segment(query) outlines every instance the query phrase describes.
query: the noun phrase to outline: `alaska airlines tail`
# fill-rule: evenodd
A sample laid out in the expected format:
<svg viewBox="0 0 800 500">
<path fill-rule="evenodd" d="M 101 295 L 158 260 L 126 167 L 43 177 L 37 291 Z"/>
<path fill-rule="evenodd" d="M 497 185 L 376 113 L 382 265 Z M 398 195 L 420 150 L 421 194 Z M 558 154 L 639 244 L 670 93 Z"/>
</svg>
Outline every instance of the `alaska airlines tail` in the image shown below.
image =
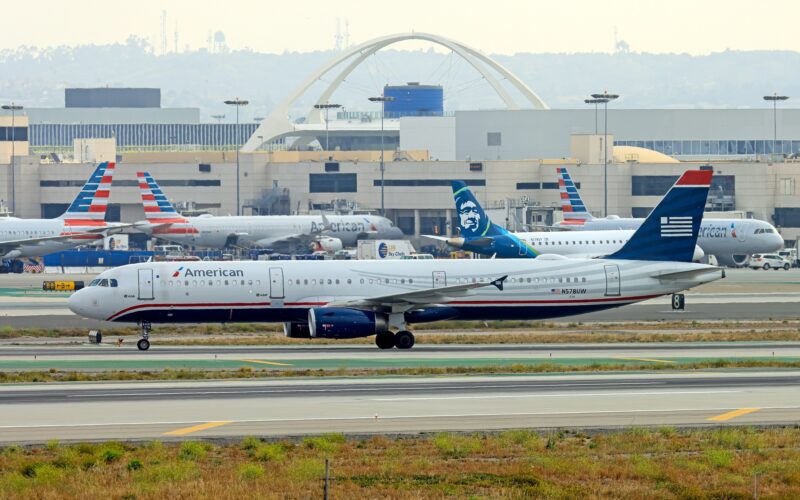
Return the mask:
<svg viewBox="0 0 800 500">
<path fill-rule="evenodd" d="M 495 255 L 502 258 L 536 258 L 539 254 L 532 247 L 502 227 L 493 223 L 484 211 L 464 181 L 452 181 L 452 188 L 457 212 L 461 238 L 444 239 L 451 245 L 486 255 Z"/>
<path fill-rule="evenodd" d="M 699 230 L 701 223 L 713 172 L 709 170 L 688 170 L 682 175 L 622 248 L 606 258 L 616 259 L 692 262 Z"/>
<path fill-rule="evenodd" d="M 172 205 L 154 179 L 148 172 L 137 172 L 139 184 L 140 193 L 146 218 L 148 222 L 161 224 L 178 223 L 184 223 L 188 222 Z"/>
<path fill-rule="evenodd" d="M 557 167 L 559 189 L 563 216 L 563 225 L 583 225 L 586 221 L 594 218 L 588 211 L 566 167 Z"/>
<path fill-rule="evenodd" d="M 95 169 L 65 213 L 58 218 L 64 220 L 65 225 L 76 226 L 106 226 L 105 218 L 113 175 L 115 166 L 114 162 L 102 162 Z"/>
</svg>

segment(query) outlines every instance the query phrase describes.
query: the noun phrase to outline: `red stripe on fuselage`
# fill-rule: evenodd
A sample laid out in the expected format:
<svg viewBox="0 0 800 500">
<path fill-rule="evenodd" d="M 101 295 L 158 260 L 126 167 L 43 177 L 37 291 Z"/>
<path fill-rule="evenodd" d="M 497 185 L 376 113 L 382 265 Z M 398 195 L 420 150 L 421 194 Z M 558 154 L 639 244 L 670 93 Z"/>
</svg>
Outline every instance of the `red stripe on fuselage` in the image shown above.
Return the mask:
<svg viewBox="0 0 800 500">
<path fill-rule="evenodd" d="M 101 218 L 99 219 L 64 219 L 64 226 L 74 227 L 76 226 L 99 227 L 103 227 L 107 226 L 106 222 Z"/>
</svg>

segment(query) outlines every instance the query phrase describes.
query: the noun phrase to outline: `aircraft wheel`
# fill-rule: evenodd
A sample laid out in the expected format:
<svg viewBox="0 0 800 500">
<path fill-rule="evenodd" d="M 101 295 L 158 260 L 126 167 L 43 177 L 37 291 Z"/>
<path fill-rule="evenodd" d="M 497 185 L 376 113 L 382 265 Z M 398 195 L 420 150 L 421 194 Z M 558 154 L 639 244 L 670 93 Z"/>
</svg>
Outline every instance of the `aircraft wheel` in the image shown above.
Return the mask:
<svg viewBox="0 0 800 500">
<path fill-rule="evenodd" d="M 149 349 L 150 345 L 150 344 L 149 340 L 145 339 L 140 339 L 137 343 L 137 348 L 141 351 L 145 351 Z"/>
<path fill-rule="evenodd" d="M 763 266 L 763 268 L 765 271 L 770 269 L 770 267 L 769 263 L 765 263 Z"/>
<path fill-rule="evenodd" d="M 377 346 L 381 349 L 390 349 L 394 347 L 395 343 L 395 335 L 391 332 L 386 332 L 388 333 L 377 334 L 375 342 Z"/>
<path fill-rule="evenodd" d="M 394 342 L 395 346 L 399 349 L 409 349 L 413 347 L 415 343 L 415 339 L 413 334 L 408 331 L 400 331 L 395 334 Z"/>
</svg>

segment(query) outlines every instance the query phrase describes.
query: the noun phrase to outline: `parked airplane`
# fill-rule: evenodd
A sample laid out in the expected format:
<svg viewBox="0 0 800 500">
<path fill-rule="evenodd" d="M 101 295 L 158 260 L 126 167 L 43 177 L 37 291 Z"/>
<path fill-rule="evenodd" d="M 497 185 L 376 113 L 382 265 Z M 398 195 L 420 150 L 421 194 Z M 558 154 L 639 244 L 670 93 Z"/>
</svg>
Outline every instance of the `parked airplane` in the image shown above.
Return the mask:
<svg viewBox="0 0 800 500">
<path fill-rule="evenodd" d="M 474 320 L 551 318 L 602 310 L 670 294 L 725 277 L 721 268 L 691 262 L 712 173 L 708 171 L 688 171 L 681 177 L 648 218 L 621 249 L 604 259 L 573 259 L 552 255 L 531 259 L 440 260 L 358 261 L 204 262 L 190 263 L 152 262 L 129 265 L 105 271 L 83 289 L 70 296 L 69 308 L 78 315 L 115 322 L 139 322 L 143 334 L 137 348 L 148 350 L 151 323 L 210 322 L 283 322 L 287 337 L 348 338 L 375 336 L 379 348 L 411 348 L 415 337 L 407 329 L 407 324 L 452 319 Z"/>
<path fill-rule="evenodd" d="M 372 215 L 339 215 L 319 216 L 307 215 L 285 216 L 220 216 L 204 215 L 192 217 L 185 217 L 178 213 L 150 174 L 145 171 L 137 173 L 147 224 L 139 229 L 152 236 L 182 244 L 212 248 L 223 248 L 229 246 L 260 247 L 290 252 L 308 248 L 313 244 L 317 249 L 332 252 L 347 247 L 355 247 L 358 239 L 396 239 L 404 237 L 402 231 L 386 218 Z"/>
<path fill-rule="evenodd" d="M 91 175 L 65 213 L 54 219 L 22 219 L 14 217 L 0 217 L 0 258 L 7 259 L 41 256 L 79 246 L 100 242 L 109 234 L 116 232 L 129 225 L 108 223 L 104 221 L 115 164 L 108 162 L 99 164 Z"/>
<path fill-rule="evenodd" d="M 423 236 L 445 242 L 451 246 L 484 255 L 491 255 L 500 258 L 535 258 L 543 254 L 555 254 L 570 257 L 594 258 L 608 255 L 619 250 L 633 234 L 634 230 L 618 230 L 594 231 L 590 233 L 566 232 L 521 232 L 513 233 L 492 222 L 464 181 L 452 181 L 452 188 L 459 219 L 460 236 L 451 238 L 428 235 Z M 703 256 L 702 250 L 697 246 L 692 260 L 699 261 Z"/>
<path fill-rule="evenodd" d="M 698 243 L 706 255 L 714 255 L 720 265 L 744 265 L 752 254 L 774 252 L 784 247 L 784 241 L 775 228 L 767 222 L 754 219 L 704 219 L 699 232 Z M 602 218 L 595 218 L 588 211 L 566 167 L 557 167 L 560 194 L 564 219 L 555 225 L 560 228 L 590 231 L 620 229 L 636 230 L 646 219 L 636 218 L 622 218 L 613 215 Z"/>
</svg>

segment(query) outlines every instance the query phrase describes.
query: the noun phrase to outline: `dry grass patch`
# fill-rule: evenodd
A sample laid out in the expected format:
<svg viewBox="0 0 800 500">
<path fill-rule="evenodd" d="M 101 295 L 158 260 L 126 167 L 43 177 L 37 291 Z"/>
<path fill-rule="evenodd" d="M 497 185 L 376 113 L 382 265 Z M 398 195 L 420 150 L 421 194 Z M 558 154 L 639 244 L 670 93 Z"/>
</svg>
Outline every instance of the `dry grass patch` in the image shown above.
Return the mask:
<svg viewBox="0 0 800 500">
<path fill-rule="evenodd" d="M 182 498 L 230 499 L 239 498 L 312 498 L 321 496 L 324 458 L 331 459 L 332 498 L 516 498 L 751 498 L 754 473 L 760 474 L 762 498 L 798 498 L 800 491 L 800 428 L 757 429 L 731 428 L 688 431 L 665 428 L 590 435 L 568 431 L 543 434 L 523 429 L 490 434 L 438 434 L 427 437 L 391 439 L 381 436 L 356 441 L 334 433 L 293 442 L 267 442 L 248 437 L 239 444 L 215 445 L 191 441 L 177 444 L 152 443 L 137 445 L 121 443 L 63 445 L 55 443 L 33 448 L 8 447 L 0 451 L 0 498 L 116 498 L 139 499 Z"/>
</svg>

